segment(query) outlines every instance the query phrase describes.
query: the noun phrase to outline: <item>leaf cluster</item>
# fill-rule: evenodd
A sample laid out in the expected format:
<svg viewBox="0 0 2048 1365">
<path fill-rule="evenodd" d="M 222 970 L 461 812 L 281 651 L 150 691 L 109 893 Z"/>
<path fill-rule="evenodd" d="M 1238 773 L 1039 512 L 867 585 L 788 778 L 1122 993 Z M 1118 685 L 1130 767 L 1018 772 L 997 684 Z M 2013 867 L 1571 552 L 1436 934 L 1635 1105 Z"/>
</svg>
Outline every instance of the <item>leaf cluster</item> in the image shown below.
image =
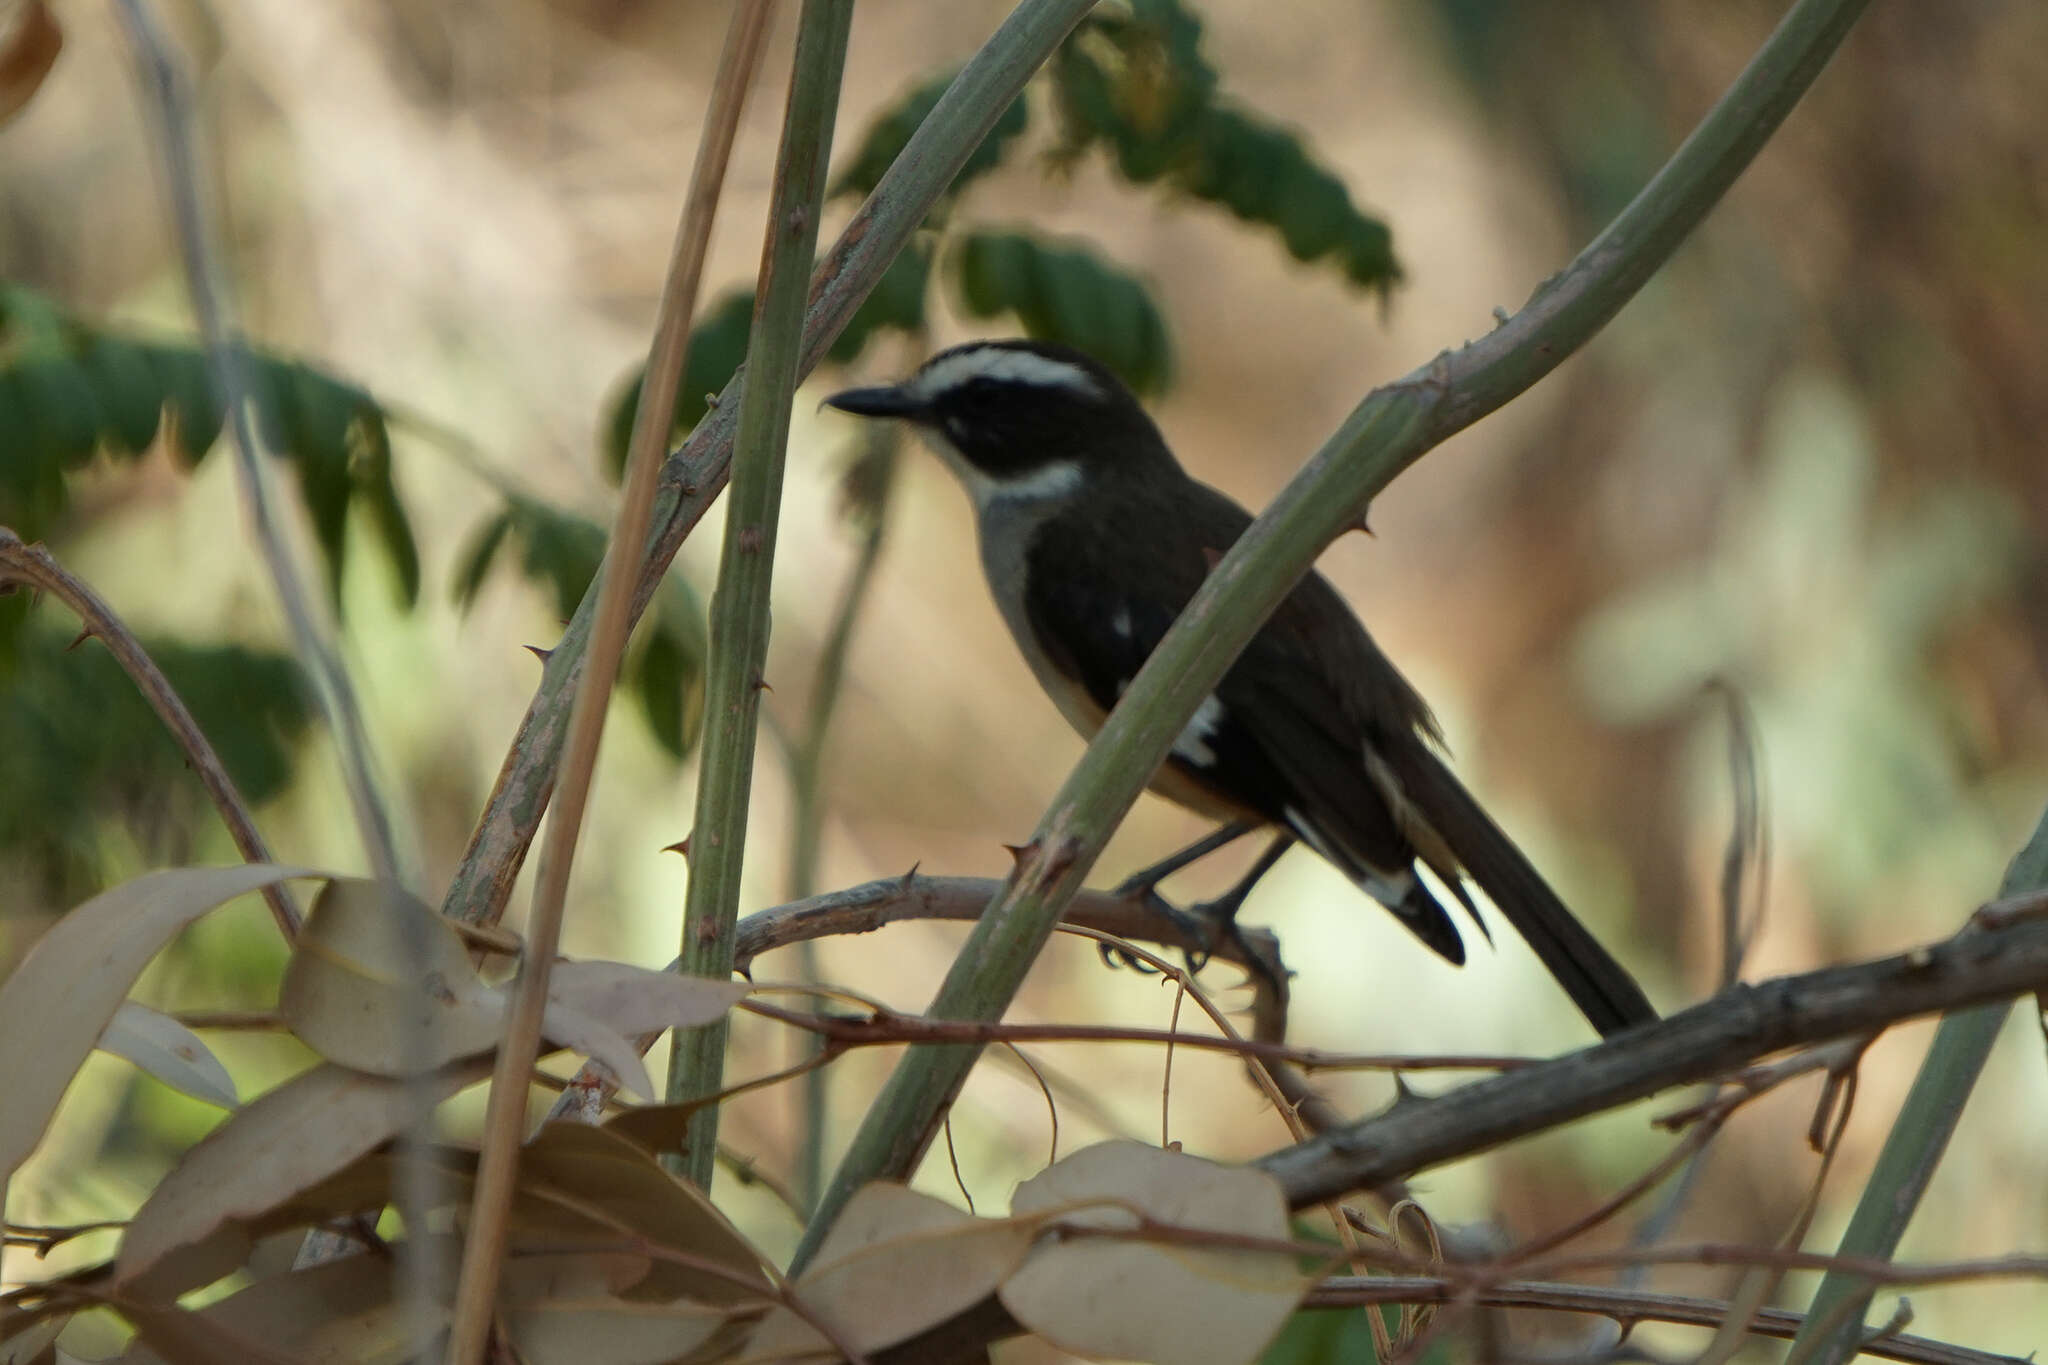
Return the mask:
<svg viewBox="0 0 2048 1365">
<path fill-rule="evenodd" d="M 83 323 L 27 287 L 0 281 L 0 521 L 32 540 L 56 527 L 68 505 L 67 477 L 102 455 L 130 462 L 162 442 L 183 467 L 195 468 L 216 444 L 227 415 L 205 351 L 194 344 L 144 339 Z M 405 603 L 418 599 L 420 564 L 410 522 L 393 483 L 390 435 L 384 411 L 367 391 L 307 365 L 254 349 L 242 352 L 259 437 L 271 451 L 290 462 L 338 601 L 351 516 L 362 517 L 391 561 Z"/>
<path fill-rule="evenodd" d="M 1132 186 L 1164 188 L 1225 209 L 1243 221 L 1271 228 L 1296 260 L 1335 265 L 1350 283 L 1386 297 L 1401 278 L 1387 225 L 1357 210 L 1342 180 L 1318 161 L 1299 135 L 1222 98 L 1217 74 L 1201 51 L 1201 21 L 1177 0 L 1143 0 L 1125 10 L 1092 16 L 1062 46 L 1043 77 L 1061 126 L 1050 162 L 1060 167 L 1101 146 L 1115 172 Z M 838 365 L 856 361 L 878 337 L 891 333 L 918 336 L 927 331 L 935 275 L 941 277 L 959 310 L 976 319 L 1013 318 L 1029 336 L 1070 344 L 1095 356 L 1141 395 L 1163 393 L 1174 377 L 1170 327 L 1148 284 L 1083 241 L 1052 239 L 1023 228 L 948 230 L 964 191 L 1016 155 L 1030 122 L 1030 103 L 1020 95 L 1005 110 L 928 216 L 926 233 L 904 250 L 832 345 L 827 358 Z M 744 359 L 753 296 L 742 291 L 722 298 L 695 328 L 671 423 L 672 439 L 692 429 Z M 913 87 L 873 121 L 829 189 L 837 199 L 869 195 L 952 81 L 951 72 Z M 623 382 L 605 424 L 605 462 L 614 479 L 622 467 L 643 380 L 638 369 Z"/>
<path fill-rule="evenodd" d="M 457 1238 L 428 1238 L 308 1269 L 270 1269 L 252 1259 L 262 1238 L 345 1219 L 367 1228 L 398 1199 L 404 1161 L 424 1163 L 430 1227 L 473 1197 L 477 1154 L 463 1145 L 394 1149 L 419 1102 L 437 1103 L 485 1077 L 504 1023 L 507 993 L 478 972 L 454 926 L 395 887 L 330 879 L 295 945 L 278 991 L 279 1021 L 323 1060 L 242 1106 L 227 1072 L 189 1029 L 126 998 L 142 968 L 168 940 L 222 902 L 305 869 L 245 866 L 162 870 L 97 896 L 64 916 L 0 990 L 0 1032 L 37 1028 L 40 1046 L 0 1056 L 0 1182 L 35 1148 L 73 1074 L 94 1047 L 124 1056 L 179 1090 L 233 1112 L 159 1183 L 125 1226 L 111 1260 L 0 1298 L 0 1352 L 9 1360 L 40 1360 L 57 1326 L 76 1312 L 108 1307 L 136 1330 L 128 1360 L 391 1358 L 408 1329 L 402 1273 L 412 1255 L 454 1264 Z M 1073 1352 L 1229 1365 L 1256 1359 L 1321 1271 L 1298 1263 L 1281 1187 L 1271 1176 L 1120 1140 L 1076 1152 L 1018 1188 L 1010 1218 L 981 1218 L 888 1182 L 861 1190 L 807 1272 L 788 1285 L 695 1187 L 667 1173 L 656 1157 L 683 1134 L 692 1104 L 633 1109 L 602 1126 L 552 1122 L 523 1148 L 497 1316 L 506 1340 L 527 1362 L 797 1360 L 835 1351 L 873 1352 L 910 1339 L 994 1295 L 1028 1329 Z M 604 962 L 559 962 L 552 975 L 544 1032 L 645 1092 L 649 1086 L 632 1037 L 719 1019 L 749 988 Z M 178 1300 L 241 1271 L 254 1281 L 196 1311 Z M 428 1299 L 429 1331 L 440 1331 L 448 1305 Z"/>
<path fill-rule="evenodd" d="M 6 754 L 7 783 L 0 785 L 0 847 L 58 901 L 84 893 L 97 881 L 99 822 L 117 816 L 175 848 L 184 831 L 211 817 L 202 794 L 187 772 L 184 756 L 112 655 L 93 644 L 71 649 L 60 632 L 31 626 L 11 650 L 5 647 L 6 626 L 0 626 L 0 754 Z M 231 778 L 250 801 L 263 802 L 283 792 L 293 775 L 296 749 L 312 721 L 312 700 L 299 667 L 289 656 L 235 644 L 206 644 L 161 637 L 143 644 L 214 744 Z M 26 597 L 0 598 L 0 620 L 19 619 Z"/>
</svg>

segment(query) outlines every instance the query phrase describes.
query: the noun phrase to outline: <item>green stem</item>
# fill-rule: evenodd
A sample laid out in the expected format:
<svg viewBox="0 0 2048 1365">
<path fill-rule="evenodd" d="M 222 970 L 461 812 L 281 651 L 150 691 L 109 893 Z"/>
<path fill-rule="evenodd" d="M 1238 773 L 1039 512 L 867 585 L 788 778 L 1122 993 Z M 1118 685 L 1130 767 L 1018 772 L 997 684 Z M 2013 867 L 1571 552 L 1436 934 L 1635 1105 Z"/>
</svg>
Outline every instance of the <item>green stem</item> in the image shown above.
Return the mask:
<svg viewBox="0 0 2048 1365">
<path fill-rule="evenodd" d="M 1069 898 L 1185 723 L 1266 617 L 1336 536 L 1356 524 L 1372 495 L 1430 448 L 1530 387 L 1597 331 L 1669 257 L 1794 107 L 1868 0 L 1799 0 L 1750 64 L 1669 162 L 1610 226 L 1514 317 L 1483 338 L 1369 395 L 1214 570 L 1134 681 L 1049 809 L 1015 872 L 974 928 L 927 1013 L 939 1018 L 992 1020 L 1001 1016 Z M 805 1234 L 794 1263 L 801 1269 L 853 1192 L 872 1179 L 906 1177 L 915 1169 L 979 1052 L 962 1045 L 914 1049 L 904 1058 L 870 1111 Z"/>
<path fill-rule="evenodd" d="M 1095 0 L 1022 0 L 965 66 L 814 272 L 798 373 L 807 374 L 820 360 L 975 149 L 1032 75 L 1092 6 Z M 542 679 L 504 761 L 501 773 L 443 901 L 443 913 L 472 922 L 494 922 L 501 915 L 553 787 L 572 697 L 589 643 L 595 605 L 595 590 L 587 593 L 544 665 Z M 646 547 L 632 607 L 637 620 L 681 544 L 726 485 L 745 373 L 728 384 L 717 404 L 665 466 L 654 531 Z"/>
<path fill-rule="evenodd" d="M 853 478 L 863 481 L 855 514 L 866 524 L 862 539 L 819 656 L 803 732 L 789 753 L 794 812 L 785 897 L 795 902 L 816 894 L 825 807 L 822 780 L 826 741 L 843 682 L 852 633 L 873 580 L 884 539 L 900 434 L 891 424 L 870 424 Z M 805 1211 L 814 1207 L 821 1194 L 829 1096 L 828 1071 L 822 1066 L 804 1073 L 801 1089 L 803 1127 L 797 1174 L 797 1193 Z M 814 985 L 822 980 L 817 941 L 808 938 L 796 946 L 797 980 Z M 805 1034 L 801 1042 L 804 1060 L 814 1059 L 825 1047 L 822 1035 Z"/>
<path fill-rule="evenodd" d="M 690 873 L 680 949 L 684 973 L 724 980 L 731 975 L 759 709 L 770 626 L 770 592 L 791 407 L 799 376 L 805 303 L 851 21 L 853 0 L 804 0 L 747 357 L 748 381 L 742 391 L 718 584 L 711 608 L 706 730 L 689 855 Z M 722 1022 L 676 1035 L 666 1093 L 672 1103 L 720 1090 L 728 1026 Z M 716 1163 L 717 1107 L 705 1106 L 692 1120 L 683 1174 L 708 1191 Z"/>
<path fill-rule="evenodd" d="M 1836 1254 L 1867 1260 L 1889 1260 L 1929 1184 L 2012 1005 L 2007 1000 L 1945 1016 L 1861 1196 Z M 1837 1365 L 1856 1355 L 1873 1289 L 1867 1280 L 1853 1274 L 1831 1270 L 1816 1291 L 1787 1361 Z M 2048 810 L 2044 813 L 2033 835 L 2009 866 L 1999 890 L 2002 899 L 2048 888 Z"/>
</svg>

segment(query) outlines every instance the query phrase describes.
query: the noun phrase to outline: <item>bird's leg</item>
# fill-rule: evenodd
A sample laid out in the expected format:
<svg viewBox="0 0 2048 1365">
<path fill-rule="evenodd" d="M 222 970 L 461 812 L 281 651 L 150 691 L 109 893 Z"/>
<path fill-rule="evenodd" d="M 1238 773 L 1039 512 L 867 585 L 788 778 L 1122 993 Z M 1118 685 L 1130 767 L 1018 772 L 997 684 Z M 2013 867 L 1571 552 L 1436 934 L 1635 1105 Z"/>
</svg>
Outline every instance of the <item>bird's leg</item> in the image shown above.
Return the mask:
<svg viewBox="0 0 2048 1365">
<path fill-rule="evenodd" d="M 1235 841 L 1259 827 L 1255 821 L 1237 821 L 1226 824 L 1189 846 L 1125 879 L 1111 893 L 1117 897 L 1139 901 L 1169 921 L 1191 942 L 1213 942 L 1204 923 L 1166 901 L 1156 890 L 1158 883 L 1184 868 Z M 1103 944 L 1097 949 L 1105 964 L 1113 967 L 1120 965 L 1143 971 L 1148 970 L 1141 963 L 1107 944 Z"/>
<path fill-rule="evenodd" d="M 1202 922 L 1205 941 L 1211 946 L 1224 936 L 1239 946 L 1249 970 L 1260 975 L 1266 974 L 1262 961 L 1245 941 L 1237 924 L 1237 914 L 1255 886 L 1272 868 L 1296 840 L 1293 832 L 1281 830 L 1242 879 L 1221 897 L 1193 907 L 1185 913 L 1199 917 Z M 1191 949 L 1188 955 L 1190 971 L 1199 971 L 1210 954 L 1204 950 L 1199 963 Z M 1277 989 L 1282 983 L 1270 982 Z"/>
</svg>

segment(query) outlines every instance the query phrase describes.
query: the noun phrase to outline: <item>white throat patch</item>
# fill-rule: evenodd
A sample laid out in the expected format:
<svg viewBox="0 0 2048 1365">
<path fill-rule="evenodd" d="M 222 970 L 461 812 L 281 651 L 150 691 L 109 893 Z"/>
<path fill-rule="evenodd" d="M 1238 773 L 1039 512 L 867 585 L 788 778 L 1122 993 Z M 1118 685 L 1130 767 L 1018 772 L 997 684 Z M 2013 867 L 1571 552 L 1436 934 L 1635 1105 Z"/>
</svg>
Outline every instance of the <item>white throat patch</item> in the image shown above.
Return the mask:
<svg viewBox="0 0 2048 1365">
<path fill-rule="evenodd" d="M 907 387 L 919 400 L 926 401 L 977 378 L 1063 389 L 1095 397 L 1102 393 L 1098 381 L 1083 368 L 1075 364 L 1029 351 L 990 345 L 958 349 L 935 358 L 914 376 Z"/>
<path fill-rule="evenodd" d="M 1020 505 L 1061 499 L 1077 490 L 1083 481 L 1081 466 L 1075 461 L 1056 461 L 1007 479 L 994 478 L 968 461 L 938 427 L 920 427 L 918 433 L 965 488 L 979 517 L 999 505 Z"/>
</svg>

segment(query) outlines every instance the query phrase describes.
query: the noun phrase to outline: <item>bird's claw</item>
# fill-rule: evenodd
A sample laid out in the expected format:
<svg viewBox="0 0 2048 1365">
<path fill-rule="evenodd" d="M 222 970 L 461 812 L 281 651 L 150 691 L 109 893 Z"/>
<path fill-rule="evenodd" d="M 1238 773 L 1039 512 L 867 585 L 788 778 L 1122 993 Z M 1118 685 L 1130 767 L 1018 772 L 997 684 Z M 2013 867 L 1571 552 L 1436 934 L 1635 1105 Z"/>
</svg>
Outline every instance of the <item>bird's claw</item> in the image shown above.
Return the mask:
<svg viewBox="0 0 2048 1365">
<path fill-rule="evenodd" d="M 1133 879 L 1117 886 L 1111 893 L 1119 898 L 1136 901 L 1171 925 L 1183 941 L 1184 960 L 1190 976 L 1200 972 L 1210 959 L 1220 925 L 1216 920 L 1203 913 L 1206 907 L 1184 910 L 1173 905 L 1157 892 L 1156 883 Z M 1158 975 L 1158 970 L 1120 947 L 1105 942 L 1098 944 L 1098 953 L 1105 965 L 1112 968 L 1126 967 L 1146 975 Z"/>
</svg>

